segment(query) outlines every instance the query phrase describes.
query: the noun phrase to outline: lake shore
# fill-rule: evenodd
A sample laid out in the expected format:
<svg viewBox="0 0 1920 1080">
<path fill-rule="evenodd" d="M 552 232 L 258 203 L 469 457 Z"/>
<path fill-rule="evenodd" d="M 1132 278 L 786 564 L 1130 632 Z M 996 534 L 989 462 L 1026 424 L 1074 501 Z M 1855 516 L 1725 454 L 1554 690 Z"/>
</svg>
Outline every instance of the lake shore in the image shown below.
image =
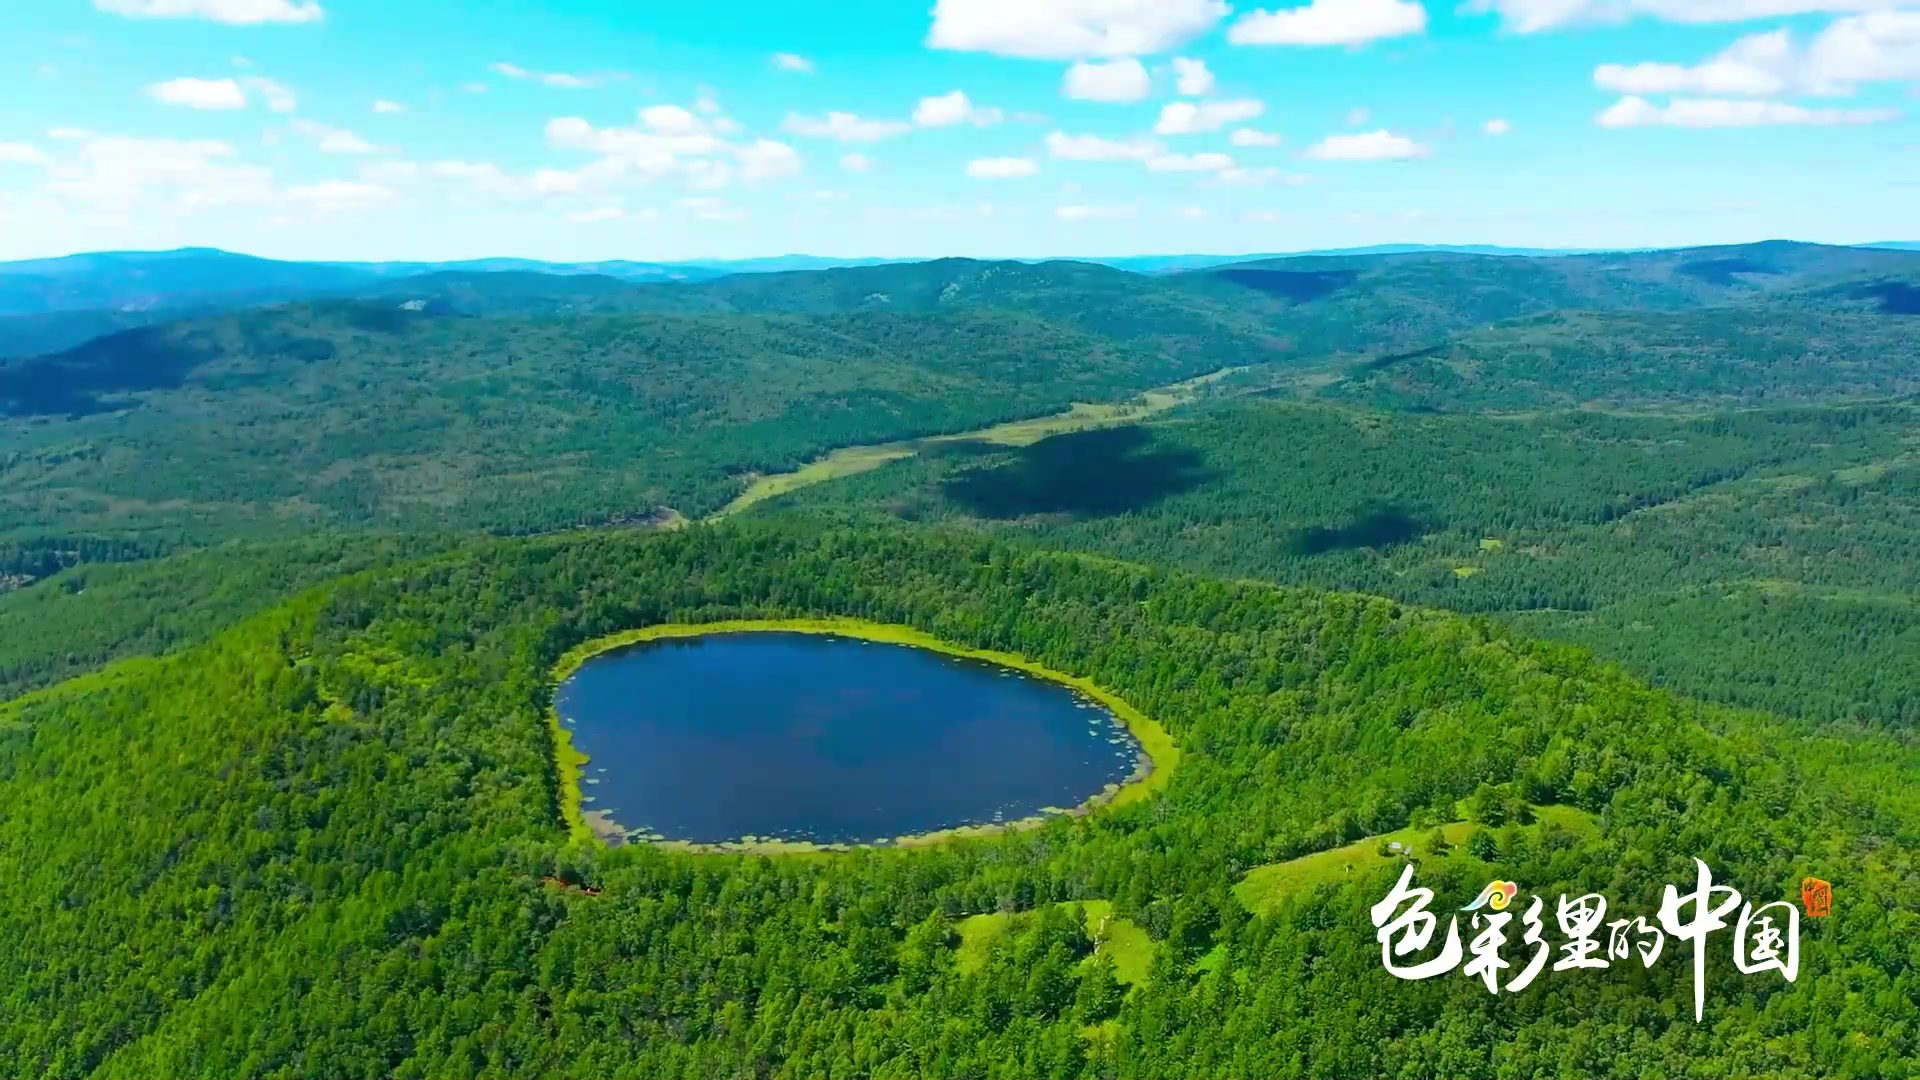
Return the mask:
<svg viewBox="0 0 1920 1080">
<path fill-rule="evenodd" d="M 1177 744 L 1165 729 L 1113 693 L 1087 679 L 1058 672 L 1016 654 L 965 647 L 909 627 L 848 618 L 813 618 L 809 619 L 735 620 L 697 624 L 662 624 L 625 631 L 584 642 L 567 651 L 553 666 L 550 678 L 554 691 L 547 708 L 547 721 L 553 741 L 561 814 L 574 840 L 615 846 L 638 842 L 674 850 L 702 853 L 763 854 L 799 854 L 846 851 L 862 848 L 909 848 L 1036 827 L 1054 818 L 1084 816 L 1104 806 L 1118 806 L 1145 799 L 1166 785 L 1180 756 Z M 910 646 L 963 658 L 989 662 L 1066 686 L 1092 699 L 1119 719 L 1139 745 L 1140 753 L 1131 774 L 1119 784 L 1109 784 L 1079 805 L 1005 822 L 963 826 L 921 834 L 896 837 L 885 844 L 822 844 L 752 838 L 720 843 L 696 843 L 631 833 L 604 812 L 586 808 L 581 784 L 589 757 L 576 747 L 557 709 L 557 688 L 590 659 L 610 651 L 649 641 L 744 632 L 780 632 L 828 635 Z"/>
</svg>

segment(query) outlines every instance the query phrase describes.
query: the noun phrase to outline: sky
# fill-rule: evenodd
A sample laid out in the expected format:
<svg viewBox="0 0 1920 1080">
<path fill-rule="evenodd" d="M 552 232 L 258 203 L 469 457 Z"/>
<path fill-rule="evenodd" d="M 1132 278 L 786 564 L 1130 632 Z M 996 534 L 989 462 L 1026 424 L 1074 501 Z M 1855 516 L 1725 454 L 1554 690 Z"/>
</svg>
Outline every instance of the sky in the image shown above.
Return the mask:
<svg viewBox="0 0 1920 1080">
<path fill-rule="evenodd" d="M 1221 0 L 10 0 L 0 4 L 0 259 L 200 245 L 301 260 L 442 260 L 504 255 L 555 260 L 736 258 L 767 255 L 1024 257 L 1289 251 L 1385 243 L 1469 243 L 1540 247 L 1657 247 L 1781 238 L 1843 243 L 1920 238 L 1920 0 L 1316 0 L 1294 7 Z"/>
</svg>

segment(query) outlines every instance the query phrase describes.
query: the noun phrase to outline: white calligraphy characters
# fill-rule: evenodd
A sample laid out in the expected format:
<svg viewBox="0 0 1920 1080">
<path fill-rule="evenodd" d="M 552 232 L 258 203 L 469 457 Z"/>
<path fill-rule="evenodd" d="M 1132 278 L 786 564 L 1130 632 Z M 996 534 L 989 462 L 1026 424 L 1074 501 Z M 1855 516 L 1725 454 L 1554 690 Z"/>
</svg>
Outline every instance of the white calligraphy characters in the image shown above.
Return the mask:
<svg viewBox="0 0 1920 1080">
<path fill-rule="evenodd" d="M 1730 886 L 1714 885 L 1706 863 L 1696 859 L 1697 881 L 1692 891 L 1682 894 L 1673 884 L 1666 887 L 1656 926 L 1643 916 L 1607 920 L 1608 900 L 1599 894 L 1557 898 L 1553 915 L 1563 939 L 1551 969 L 1603 968 L 1635 956 L 1649 969 L 1660 956 L 1668 936 L 1693 945 L 1695 1015 L 1698 1022 L 1704 1014 L 1706 938 L 1727 925 L 1726 916 L 1739 906 L 1734 939 L 1735 967 L 1744 975 L 1776 970 L 1790 983 L 1798 974 L 1798 910 L 1786 900 L 1755 907 Z M 1522 917 L 1522 945 L 1530 952 L 1521 969 L 1501 986 L 1502 973 L 1514 965 L 1502 956 L 1512 911 L 1478 912 L 1471 917 L 1472 941 L 1463 951 L 1456 914 L 1449 917 L 1444 941 L 1431 959 L 1408 959 L 1427 950 L 1438 926 L 1438 917 L 1427 910 L 1433 891 L 1412 886 L 1414 867 L 1409 863 L 1388 895 L 1370 910 L 1385 969 L 1397 979 L 1421 980 L 1459 969 L 1468 977 L 1481 979 L 1490 993 L 1517 993 L 1533 983 L 1553 952 L 1543 934 L 1544 897 L 1534 896 Z M 1608 930 L 1604 946 L 1598 935 L 1603 924 Z"/>
</svg>

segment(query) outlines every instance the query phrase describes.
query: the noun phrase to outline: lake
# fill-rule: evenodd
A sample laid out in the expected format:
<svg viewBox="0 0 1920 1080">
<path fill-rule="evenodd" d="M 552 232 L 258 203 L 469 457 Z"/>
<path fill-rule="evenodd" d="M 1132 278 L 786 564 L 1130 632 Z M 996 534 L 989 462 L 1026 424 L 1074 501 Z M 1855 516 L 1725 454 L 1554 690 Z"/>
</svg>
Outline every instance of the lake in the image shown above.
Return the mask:
<svg viewBox="0 0 1920 1080">
<path fill-rule="evenodd" d="M 1143 753 L 1131 733 L 1106 708 L 1070 687 L 995 664 L 913 647 L 833 635 L 755 631 L 654 640 L 592 657 L 560 686 L 555 706 L 577 749 L 589 756 L 582 787 L 586 810 L 603 812 L 629 834 L 707 844 L 752 839 L 835 843 L 874 843 L 956 827 L 1011 822 L 1052 809 L 1070 809 L 1133 775 Z"/>
</svg>

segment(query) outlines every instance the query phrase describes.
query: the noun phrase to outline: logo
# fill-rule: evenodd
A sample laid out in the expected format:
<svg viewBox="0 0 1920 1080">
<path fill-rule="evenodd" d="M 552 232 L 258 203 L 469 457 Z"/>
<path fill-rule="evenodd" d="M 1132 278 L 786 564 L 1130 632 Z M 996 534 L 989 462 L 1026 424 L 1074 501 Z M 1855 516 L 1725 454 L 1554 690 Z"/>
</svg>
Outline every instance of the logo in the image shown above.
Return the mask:
<svg viewBox="0 0 1920 1080">
<path fill-rule="evenodd" d="M 1808 876 L 1801 882 L 1801 895 L 1802 903 L 1809 917 L 1825 917 L 1831 914 L 1832 892 L 1831 883 L 1816 877 Z"/>
<path fill-rule="evenodd" d="M 1505 910 L 1517 894 L 1518 890 L 1516 882 L 1496 880 L 1489 883 L 1471 903 L 1461 908 L 1460 911 L 1475 911 L 1485 906 L 1496 912 Z"/>
</svg>

